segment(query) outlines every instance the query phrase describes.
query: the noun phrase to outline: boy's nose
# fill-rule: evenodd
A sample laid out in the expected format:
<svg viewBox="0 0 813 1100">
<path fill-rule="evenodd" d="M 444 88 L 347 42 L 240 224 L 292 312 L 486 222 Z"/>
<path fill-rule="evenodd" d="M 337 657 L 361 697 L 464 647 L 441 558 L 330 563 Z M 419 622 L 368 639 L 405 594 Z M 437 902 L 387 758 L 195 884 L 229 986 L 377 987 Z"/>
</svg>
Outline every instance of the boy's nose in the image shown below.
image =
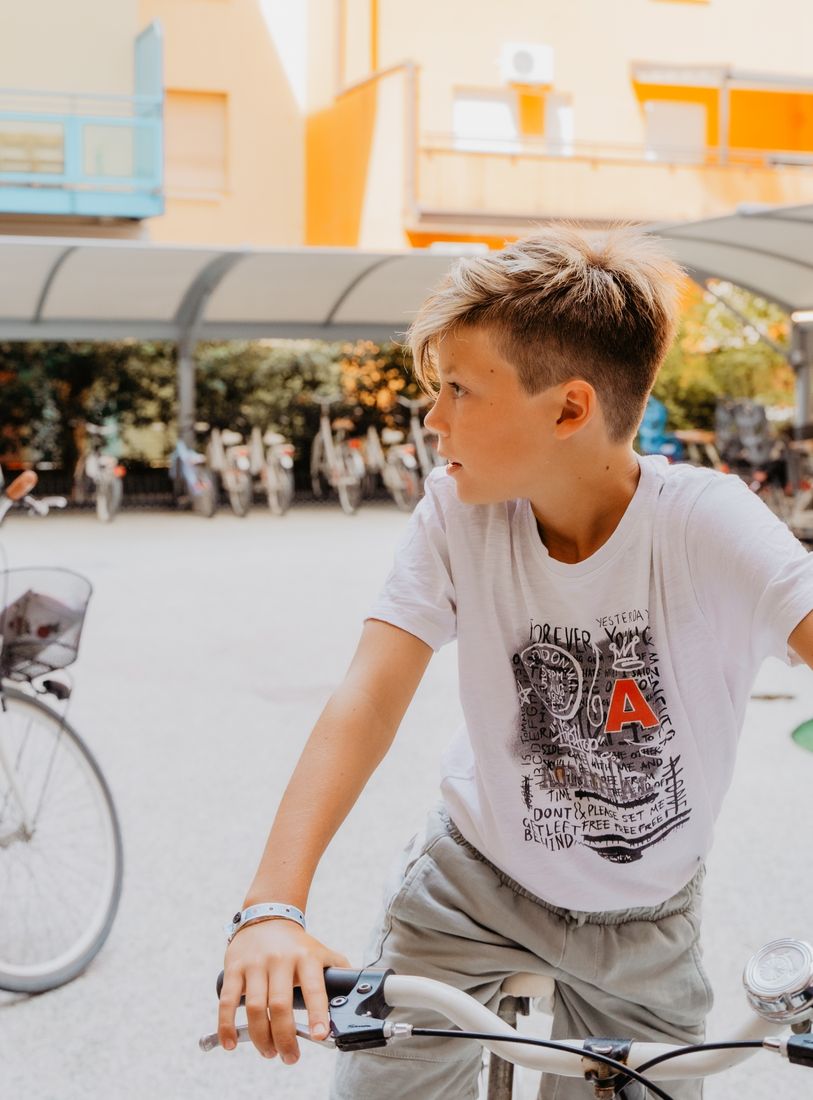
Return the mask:
<svg viewBox="0 0 813 1100">
<path fill-rule="evenodd" d="M 439 413 L 439 406 L 440 400 L 438 397 L 424 418 L 424 427 L 433 434 L 440 436 L 447 434 L 447 429 Z"/>
</svg>

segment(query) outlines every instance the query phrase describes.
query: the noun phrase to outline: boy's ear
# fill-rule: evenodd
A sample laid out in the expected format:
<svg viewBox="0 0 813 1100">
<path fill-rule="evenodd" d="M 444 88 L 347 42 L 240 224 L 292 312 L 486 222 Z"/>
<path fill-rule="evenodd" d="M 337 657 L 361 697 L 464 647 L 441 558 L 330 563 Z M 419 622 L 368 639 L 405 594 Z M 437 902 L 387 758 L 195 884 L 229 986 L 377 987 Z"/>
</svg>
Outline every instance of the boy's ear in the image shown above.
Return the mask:
<svg viewBox="0 0 813 1100">
<path fill-rule="evenodd" d="M 595 390 L 589 383 L 581 379 L 576 379 L 564 384 L 561 388 L 561 407 L 555 430 L 556 437 L 562 439 L 568 438 L 587 424 L 594 416 L 598 407 L 598 402 Z"/>
</svg>

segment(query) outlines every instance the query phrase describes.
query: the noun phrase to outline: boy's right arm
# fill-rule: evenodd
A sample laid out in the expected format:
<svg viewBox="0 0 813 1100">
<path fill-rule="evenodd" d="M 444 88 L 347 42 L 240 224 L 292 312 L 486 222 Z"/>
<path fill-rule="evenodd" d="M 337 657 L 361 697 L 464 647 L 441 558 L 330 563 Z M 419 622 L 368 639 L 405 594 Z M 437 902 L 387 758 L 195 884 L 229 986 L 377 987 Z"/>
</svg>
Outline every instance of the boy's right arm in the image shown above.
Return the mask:
<svg viewBox="0 0 813 1100">
<path fill-rule="evenodd" d="M 433 652 L 428 645 L 410 633 L 378 620 L 368 620 L 344 681 L 332 695 L 311 734 L 281 801 L 258 869 L 242 907 L 267 901 L 293 904 L 304 911 L 311 882 L 323 852 L 389 748 Z M 219 1015 L 219 1038 L 227 1050 L 236 1042 L 234 1017 L 241 995 L 245 992 L 249 1034 L 256 1048 L 268 1058 L 279 1052 L 285 1062 L 295 1062 L 299 1054 L 292 1011 L 292 986 L 301 985 L 312 1031 L 328 1027 L 328 1008 L 322 972 L 326 965 L 348 966 L 346 959 L 321 944 L 290 920 L 270 919 L 240 930 L 227 949 Z"/>
</svg>

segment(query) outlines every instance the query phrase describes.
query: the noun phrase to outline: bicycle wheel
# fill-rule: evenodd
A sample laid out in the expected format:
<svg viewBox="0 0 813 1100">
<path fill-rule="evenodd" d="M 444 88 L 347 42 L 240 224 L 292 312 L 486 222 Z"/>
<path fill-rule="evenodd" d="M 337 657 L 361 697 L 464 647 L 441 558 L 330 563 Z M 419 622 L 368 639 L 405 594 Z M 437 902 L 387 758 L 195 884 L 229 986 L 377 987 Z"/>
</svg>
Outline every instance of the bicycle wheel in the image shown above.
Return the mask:
<svg viewBox="0 0 813 1100">
<path fill-rule="evenodd" d="M 294 493 L 294 480 L 292 471 L 281 466 L 277 460 L 271 459 L 265 469 L 265 486 L 269 507 L 273 515 L 284 515 L 290 506 Z"/>
<path fill-rule="evenodd" d="M 33 994 L 58 987 L 79 975 L 100 950 L 110 932 L 121 894 L 123 863 L 121 833 L 110 791 L 95 759 L 76 732 L 43 702 L 9 687 L 2 692 L 6 708 L 0 712 L 0 978 L 0 989 Z"/>
<path fill-rule="evenodd" d="M 399 509 L 410 512 L 415 506 L 421 494 L 421 486 L 419 474 L 415 468 L 407 466 L 401 458 L 395 458 L 388 462 L 389 469 L 387 485 L 394 500 Z"/>
<path fill-rule="evenodd" d="M 785 492 L 782 486 L 770 483 L 766 483 L 758 492 L 759 496 L 772 512 L 785 522 L 789 522 L 793 506 L 793 500 Z"/>
<path fill-rule="evenodd" d="M 339 456 L 341 464 L 342 476 L 336 487 L 341 507 L 346 514 L 354 514 L 358 509 L 362 501 L 365 470 L 363 461 L 357 453 L 344 443 L 339 449 Z"/>
<path fill-rule="evenodd" d="M 103 477 L 96 485 L 95 499 L 97 518 L 102 522 L 111 522 L 115 514 L 116 507 L 115 498 L 115 490 L 116 478 Z"/>
<path fill-rule="evenodd" d="M 233 511 L 239 517 L 245 517 L 250 510 L 253 500 L 253 484 L 251 476 L 246 470 L 235 470 L 232 474 L 231 484 L 228 490 L 229 501 Z"/>
<path fill-rule="evenodd" d="M 198 467 L 195 472 L 197 483 L 193 489 L 191 495 L 193 511 L 198 514 L 210 519 L 215 513 L 217 506 L 217 488 L 214 476 L 208 468 Z"/>
<path fill-rule="evenodd" d="M 324 446 L 321 435 L 317 435 L 314 439 L 311 447 L 310 468 L 311 483 L 313 495 L 318 499 L 323 499 L 327 494 L 330 484 L 326 469 Z"/>
</svg>

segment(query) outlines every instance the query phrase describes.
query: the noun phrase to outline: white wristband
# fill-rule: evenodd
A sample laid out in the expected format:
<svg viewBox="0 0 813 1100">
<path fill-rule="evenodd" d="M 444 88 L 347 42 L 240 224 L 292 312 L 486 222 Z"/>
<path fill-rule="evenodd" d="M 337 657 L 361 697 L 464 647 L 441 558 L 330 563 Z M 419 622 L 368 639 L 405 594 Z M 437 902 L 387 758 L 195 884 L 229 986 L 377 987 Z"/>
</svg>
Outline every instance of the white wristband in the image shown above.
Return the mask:
<svg viewBox="0 0 813 1100">
<path fill-rule="evenodd" d="M 295 921 L 305 930 L 305 917 L 301 910 L 294 906 L 283 903 L 261 903 L 248 907 L 235 915 L 230 923 L 224 926 L 228 936 L 228 943 L 232 940 L 239 930 L 251 924 L 270 918 L 280 918 Z"/>
</svg>

